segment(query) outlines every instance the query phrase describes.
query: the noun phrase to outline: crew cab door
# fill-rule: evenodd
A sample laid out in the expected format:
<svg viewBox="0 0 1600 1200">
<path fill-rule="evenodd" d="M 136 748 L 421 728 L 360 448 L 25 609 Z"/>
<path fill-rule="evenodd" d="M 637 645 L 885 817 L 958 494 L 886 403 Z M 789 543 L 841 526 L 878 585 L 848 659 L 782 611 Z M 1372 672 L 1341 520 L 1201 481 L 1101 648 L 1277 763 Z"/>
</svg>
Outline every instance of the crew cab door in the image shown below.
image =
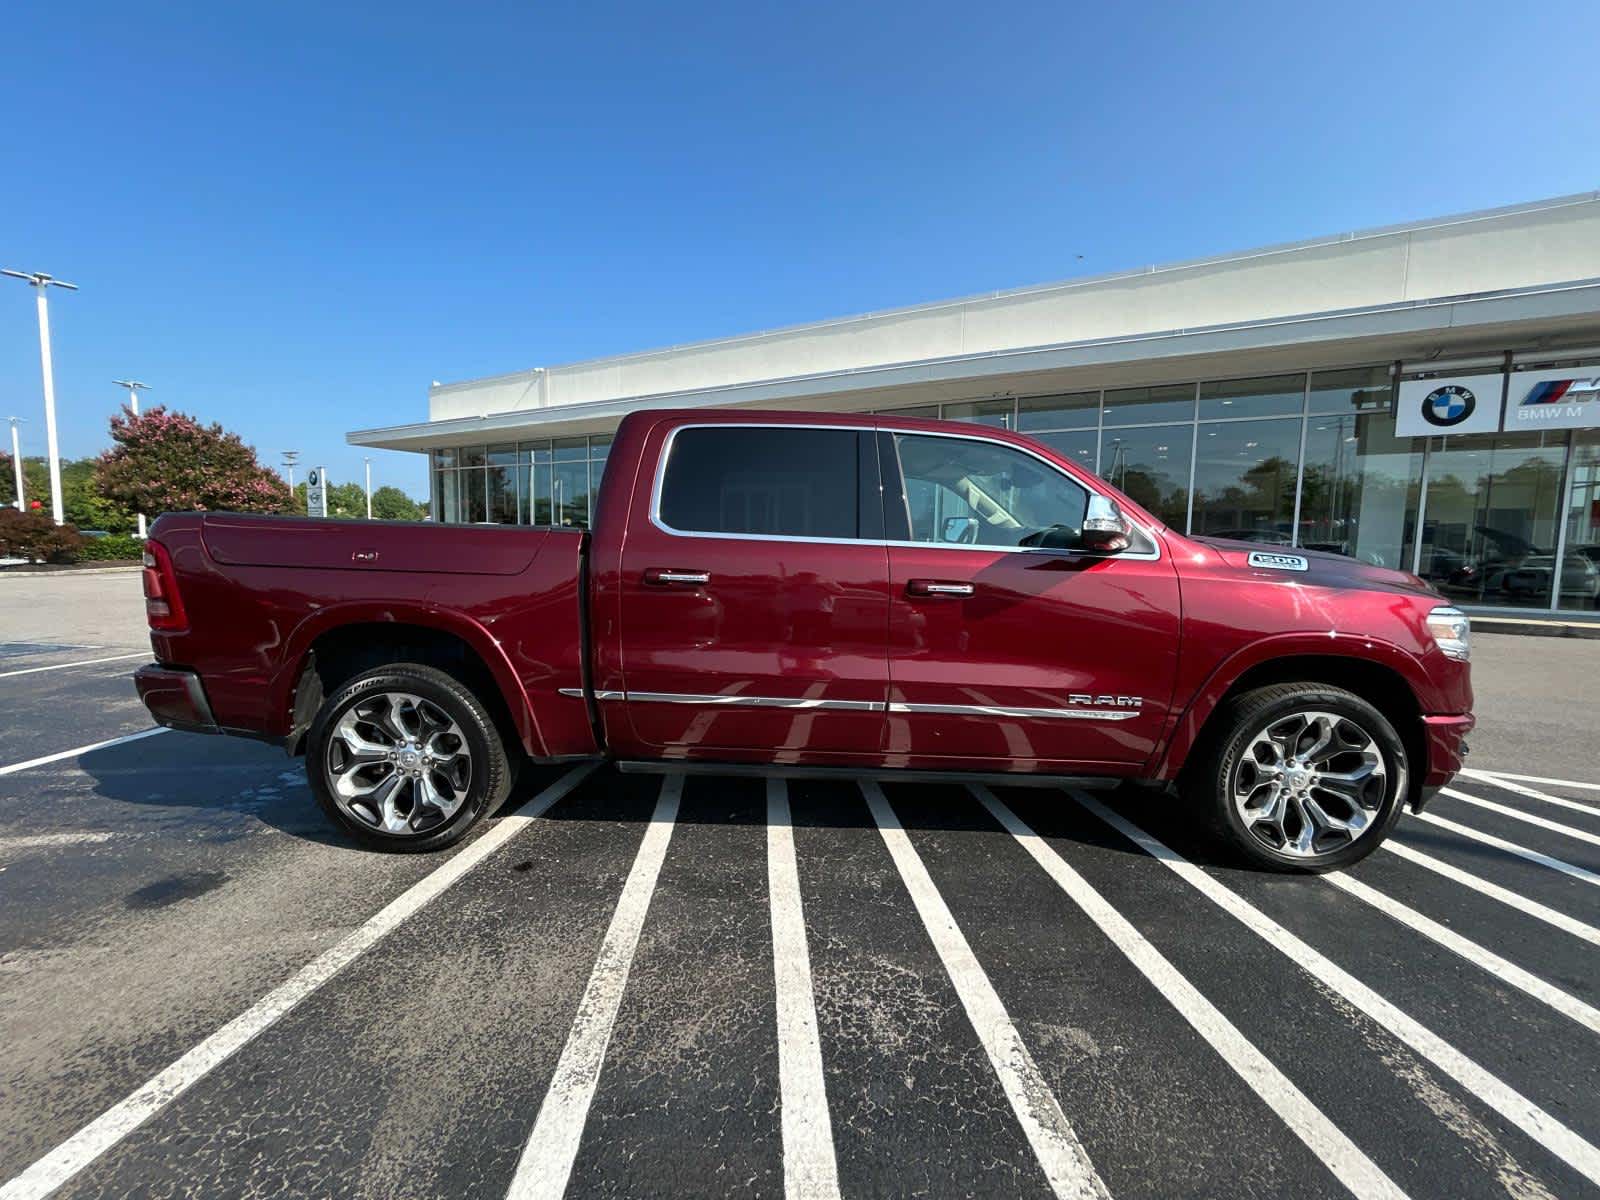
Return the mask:
<svg viewBox="0 0 1600 1200">
<path fill-rule="evenodd" d="M 948 758 L 951 766 L 998 766 L 1069 770 L 1080 765 L 1140 763 L 1150 756 L 1164 729 L 1177 666 L 1180 602 L 1176 574 L 1152 536 L 1138 530 L 1132 548 L 1118 555 L 1090 555 L 1074 548 L 1088 506 L 1088 489 L 1044 457 L 1002 442 L 960 435 L 885 432 L 879 435 L 890 555 L 890 697 L 886 748 L 894 759 Z"/>
<path fill-rule="evenodd" d="M 619 566 L 620 650 L 628 719 L 641 744 L 687 755 L 699 752 L 794 762 L 814 753 L 877 753 L 882 740 L 887 684 L 888 568 L 872 430 L 791 424 L 717 423 L 679 426 L 666 433 L 654 481 L 640 479 Z"/>
</svg>

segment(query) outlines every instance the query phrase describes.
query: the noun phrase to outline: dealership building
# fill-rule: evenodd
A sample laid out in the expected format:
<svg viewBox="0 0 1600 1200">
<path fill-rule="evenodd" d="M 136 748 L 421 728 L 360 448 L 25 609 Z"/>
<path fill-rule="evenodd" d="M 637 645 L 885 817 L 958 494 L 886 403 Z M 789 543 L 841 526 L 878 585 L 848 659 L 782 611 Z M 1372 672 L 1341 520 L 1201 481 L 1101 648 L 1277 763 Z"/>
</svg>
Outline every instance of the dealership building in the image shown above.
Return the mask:
<svg viewBox="0 0 1600 1200">
<path fill-rule="evenodd" d="M 586 525 L 616 424 L 639 409 L 716 407 L 908 414 L 1021 430 L 1109 480 L 1179 531 L 1328 550 L 1420 573 L 1468 609 L 1564 619 L 1600 610 L 1600 191 L 1213 257 L 460 382 L 433 385 L 425 422 L 349 433 L 351 444 L 429 454 L 433 517 L 451 521 Z"/>
</svg>

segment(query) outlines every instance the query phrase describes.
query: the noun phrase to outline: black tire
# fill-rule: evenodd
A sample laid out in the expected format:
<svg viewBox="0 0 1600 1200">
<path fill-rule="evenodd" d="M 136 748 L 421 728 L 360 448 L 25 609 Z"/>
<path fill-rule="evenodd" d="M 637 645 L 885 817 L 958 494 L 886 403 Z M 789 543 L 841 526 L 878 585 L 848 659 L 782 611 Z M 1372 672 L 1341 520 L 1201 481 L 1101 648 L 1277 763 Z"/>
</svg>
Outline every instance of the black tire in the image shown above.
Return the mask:
<svg viewBox="0 0 1600 1200">
<path fill-rule="evenodd" d="M 306 744 L 306 768 L 311 788 L 325 814 L 342 830 L 366 847 L 391 852 L 437 851 L 458 841 L 478 822 L 497 811 L 509 793 L 513 777 L 504 743 L 491 715 L 473 691 L 445 672 L 421 664 L 398 663 L 367 669 L 341 686 L 324 702 L 310 726 Z M 402 765 L 382 759 L 363 765 L 338 728 L 351 711 L 360 739 L 401 753 L 411 744 L 453 755 L 447 764 L 431 771 L 426 762 L 415 762 L 416 778 L 409 778 Z M 381 788 L 395 775 L 391 821 L 404 821 L 404 828 L 382 828 L 383 812 L 367 797 L 340 800 L 335 780 L 348 779 L 347 787 L 357 789 L 376 781 Z M 401 728 L 417 725 L 416 742 L 405 743 L 389 728 L 389 707 L 396 707 Z M 422 800 L 424 775 L 434 798 L 448 795 L 440 808 Z M 389 696 L 414 697 L 424 704 L 389 704 Z M 442 717 L 451 723 L 448 729 L 437 728 Z"/>
<path fill-rule="evenodd" d="M 1313 682 L 1275 684 L 1240 695 L 1218 714 L 1218 731 L 1187 783 L 1204 797 L 1215 832 L 1233 852 L 1255 866 L 1277 871 L 1319 873 L 1351 866 L 1378 847 L 1398 822 L 1406 797 L 1410 769 L 1403 742 L 1387 718 L 1369 702 L 1344 689 Z M 1340 820 L 1364 822 L 1357 833 L 1322 830 L 1313 819 L 1310 849 L 1302 844 L 1306 807 L 1287 801 L 1277 825 L 1262 817 L 1248 825 L 1234 797 L 1239 790 L 1248 794 L 1247 804 L 1267 798 L 1250 812 L 1271 813 L 1274 781 L 1289 778 L 1287 769 L 1317 742 L 1321 721 L 1296 734 L 1295 720 L 1314 714 L 1328 714 L 1335 746 L 1354 745 L 1364 733 L 1369 742 L 1359 750 L 1339 751 L 1323 765 L 1340 776 L 1370 772 L 1364 781 L 1335 789 L 1297 777 L 1301 792 L 1284 783 L 1296 798 L 1311 798 L 1319 811 Z M 1258 738 L 1288 747 L 1291 755 L 1263 769 L 1256 764 L 1271 753 L 1258 748 Z M 1366 763 L 1381 759 L 1381 775 Z"/>
</svg>

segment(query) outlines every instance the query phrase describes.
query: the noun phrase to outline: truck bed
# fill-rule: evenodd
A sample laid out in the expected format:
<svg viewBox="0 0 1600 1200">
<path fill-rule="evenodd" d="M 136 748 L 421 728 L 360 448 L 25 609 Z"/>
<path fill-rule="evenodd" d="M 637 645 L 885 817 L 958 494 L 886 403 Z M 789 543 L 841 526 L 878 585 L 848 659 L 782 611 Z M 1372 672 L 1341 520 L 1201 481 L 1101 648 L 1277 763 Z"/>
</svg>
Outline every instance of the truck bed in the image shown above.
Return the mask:
<svg viewBox="0 0 1600 1200">
<path fill-rule="evenodd" d="M 436 647 L 453 641 L 476 654 L 507 700 L 505 717 L 529 753 L 542 759 L 596 753 L 595 741 L 584 700 L 561 693 L 583 687 L 582 589 L 586 534 L 577 529 L 506 526 L 463 526 L 226 514 L 165 514 L 151 532 L 169 551 L 189 622 L 184 631 L 151 631 L 157 659 L 168 666 L 205 666 L 206 699 L 216 728 L 291 741 L 308 721 L 302 677 L 359 630 L 383 624 L 391 641 Z"/>
</svg>

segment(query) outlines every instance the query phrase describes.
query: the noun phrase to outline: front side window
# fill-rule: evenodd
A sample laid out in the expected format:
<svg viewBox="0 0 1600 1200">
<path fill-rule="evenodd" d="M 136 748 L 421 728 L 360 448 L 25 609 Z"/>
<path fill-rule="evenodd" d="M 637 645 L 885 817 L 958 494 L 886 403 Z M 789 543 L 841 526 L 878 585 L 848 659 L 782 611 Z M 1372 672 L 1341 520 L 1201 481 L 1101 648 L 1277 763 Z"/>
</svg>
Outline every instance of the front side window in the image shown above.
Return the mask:
<svg viewBox="0 0 1600 1200">
<path fill-rule="evenodd" d="M 858 524 L 858 436 L 853 430 L 788 427 L 727 426 L 683 428 L 673 438 L 661 485 L 658 510 L 661 521 L 673 530 L 687 532 L 841 539 L 861 537 Z"/>
<path fill-rule="evenodd" d="M 894 440 L 903 483 L 911 541 L 936 544 L 989 546 L 1004 548 L 1071 548 L 1077 546 L 1088 501 L 1088 491 L 1053 467 L 1017 449 L 983 441 L 896 433 Z"/>
</svg>

